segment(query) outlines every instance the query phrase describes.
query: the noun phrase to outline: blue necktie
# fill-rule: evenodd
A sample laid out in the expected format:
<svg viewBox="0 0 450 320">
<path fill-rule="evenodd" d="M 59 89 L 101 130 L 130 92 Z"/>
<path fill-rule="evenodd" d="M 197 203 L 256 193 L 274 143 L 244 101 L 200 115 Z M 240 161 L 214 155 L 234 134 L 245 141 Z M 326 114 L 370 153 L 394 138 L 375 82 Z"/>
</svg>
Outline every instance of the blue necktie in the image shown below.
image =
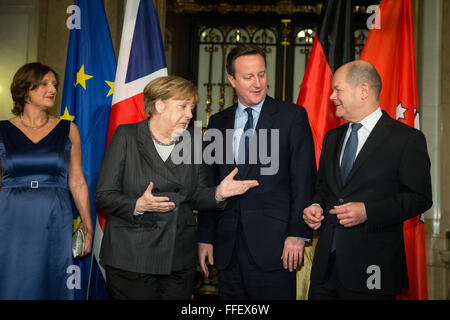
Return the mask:
<svg viewBox="0 0 450 320">
<path fill-rule="evenodd" d="M 341 171 L 342 185 L 345 185 L 346 180 L 348 175 L 353 166 L 353 162 L 355 162 L 356 155 L 356 151 L 358 148 L 358 130 L 361 129 L 362 125 L 361 123 L 352 123 L 351 126 L 352 130 L 345 146 L 344 153 L 342 156 L 341 167 Z M 336 249 L 336 230 L 333 234 L 333 239 L 331 243 L 331 252 L 334 252 Z"/>
<path fill-rule="evenodd" d="M 349 173 L 350 172 L 354 162 L 358 145 L 358 137 L 357 132 L 363 125 L 359 123 L 352 123 L 351 126 L 351 132 L 349 137 L 346 143 L 341 163 L 341 172 L 342 184 L 345 185 L 346 180 Z M 333 234 L 331 252 L 333 252 L 336 250 L 336 241 L 335 230 Z"/>
<path fill-rule="evenodd" d="M 358 137 L 357 132 L 363 125 L 359 123 L 352 123 L 351 126 L 351 132 L 346 144 L 343 155 L 341 163 L 341 172 L 342 184 L 345 185 L 349 172 L 350 172 L 354 162 L 358 145 Z"/>
<path fill-rule="evenodd" d="M 240 160 L 237 166 L 240 173 L 243 174 L 245 167 L 245 162 L 249 161 L 248 160 L 248 157 L 250 141 L 251 135 L 245 135 L 245 134 L 249 129 L 253 129 L 253 121 L 252 108 L 248 107 L 247 106 L 244 110 L 248 113 L 248 117 L 247 121 L 244 127 L 238 151 L 240 152 L 242 150 L 241 147 L 242 143 L 244 143 L 244 154 L 239 154 L 238 159 Z"/>
</svg>

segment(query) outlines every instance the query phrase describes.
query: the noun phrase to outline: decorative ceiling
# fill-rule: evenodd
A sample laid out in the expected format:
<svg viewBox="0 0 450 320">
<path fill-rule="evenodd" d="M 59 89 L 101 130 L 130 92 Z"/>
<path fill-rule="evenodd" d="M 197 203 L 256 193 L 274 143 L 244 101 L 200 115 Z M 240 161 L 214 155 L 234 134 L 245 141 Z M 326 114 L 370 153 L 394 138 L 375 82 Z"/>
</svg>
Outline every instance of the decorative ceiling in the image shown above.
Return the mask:
<svg viewBox="0 0 450 320">
<path fill-rule="evenodd" d="M 238 13 L 243 13 L 252 15 L 260 13 L 271 13 L 279 15 L 293 15 L 301 13 L 314 13 L 319 15 L 322 7 L 325 0 L 244 0 L 229 0 L 225 1 L 211 0 L 175 0 L 167 7 L 176 13 L 189 13 L 194 14 L 217 13 L 224 15 Z M 381 1 L 371 0 L 353 0 L 354 12 L 365 13 L 369 5 L 377 4 Z"/>
</svg>

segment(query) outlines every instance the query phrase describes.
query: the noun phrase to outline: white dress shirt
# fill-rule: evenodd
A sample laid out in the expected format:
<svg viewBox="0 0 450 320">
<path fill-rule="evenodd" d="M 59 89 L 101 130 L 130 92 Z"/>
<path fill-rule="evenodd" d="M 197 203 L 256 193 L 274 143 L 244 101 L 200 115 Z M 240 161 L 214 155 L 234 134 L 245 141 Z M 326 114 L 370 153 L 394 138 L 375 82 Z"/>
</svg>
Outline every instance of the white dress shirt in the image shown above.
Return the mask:
<svg viewBox="0 0 450 320">
<path fill-rule="evenodd" d="M 247 107 L 242 104 L 238 100 L 238 105 L 235 114 L 233 142 L 234 159 L 238 164 L 238 150 L 241 139 L 242 133 L 243 135 L 243 130 L 248 119 L 248 114 L 245 110 Z M 253 119 L 253 129 L 256 128 L 263 104 L 265 100 L 264 98 L 260 103 L 256 105 L 251 107 L 252 111 Z"/>
<path fill-rule="evenodd" d="M 371 132 L 381 117 L 382 113 L 380 106 L 374 112 L 369 115 L 359 122 L 363 126 L 357 131 L 358 139 L 358 144 L 355 159 L 356 161 L 357 156 L 367 140 Z M 340 165 L 342 160 L 343 155 L 343 151 L 352 130 L 349 124 L 341 151 L 340 158 Z"/>
</svg>

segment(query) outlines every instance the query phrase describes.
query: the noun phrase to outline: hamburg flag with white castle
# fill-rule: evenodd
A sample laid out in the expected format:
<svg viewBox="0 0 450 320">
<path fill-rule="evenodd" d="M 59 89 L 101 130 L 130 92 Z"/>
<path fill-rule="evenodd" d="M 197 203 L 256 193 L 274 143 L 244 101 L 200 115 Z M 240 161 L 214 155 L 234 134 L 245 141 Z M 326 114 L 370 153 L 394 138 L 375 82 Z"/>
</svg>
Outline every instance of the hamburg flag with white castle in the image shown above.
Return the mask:
<svg viewBox="0 0 450 320">
<path fill-rule="evenodd" d="M 415 57 L 414 30 L 412 15 L 412 5 L 411 0 L 382 0 L 375 19 L 361 55 L 361 59 L 371 62 L 380 74 L 383 88 L 380 97 L 380 106 L 392 117 L 419 130 L 419 113 Z M 397 299 L 417 299 L 424 300 L 428 299 L 425 247 L 425 233 L 423 221 L 418 217 L 404 221 L 404 236 L 409 284 L 409 289 L 404 291 Z"/>
</svg>

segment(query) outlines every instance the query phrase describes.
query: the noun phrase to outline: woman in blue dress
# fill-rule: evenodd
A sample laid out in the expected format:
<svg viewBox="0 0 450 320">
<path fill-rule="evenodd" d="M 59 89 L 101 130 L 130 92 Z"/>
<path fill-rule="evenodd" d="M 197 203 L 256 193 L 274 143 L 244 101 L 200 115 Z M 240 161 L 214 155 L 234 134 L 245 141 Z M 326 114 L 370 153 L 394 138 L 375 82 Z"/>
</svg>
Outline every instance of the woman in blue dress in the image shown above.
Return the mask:
<svg viewBox="0 0 450 320">
<path fill-rule="evenodd" d="M 82 220 L 82 229 L 85 235 L 85 254 L 90 253 L 93 231 L 87 185 L 84 178 L 81 165 L 81 146 L 79 133 L 75 124 L 49 115 L 47 110 L 54 106 L 58 84 L 58 75 L 49 67 L 36 62 L 23 65 L 16 73 L 10 86 L 14 105 L 12 112 L 16 117 L 5 121 L 0 121 L 0 155 L 1 165 L 0 214 L 0 299 L 73 299 L 73 291 L 69 284 L 73 262 L 72 255 L 72 206 L 69 189 Z"/>
</svg>

